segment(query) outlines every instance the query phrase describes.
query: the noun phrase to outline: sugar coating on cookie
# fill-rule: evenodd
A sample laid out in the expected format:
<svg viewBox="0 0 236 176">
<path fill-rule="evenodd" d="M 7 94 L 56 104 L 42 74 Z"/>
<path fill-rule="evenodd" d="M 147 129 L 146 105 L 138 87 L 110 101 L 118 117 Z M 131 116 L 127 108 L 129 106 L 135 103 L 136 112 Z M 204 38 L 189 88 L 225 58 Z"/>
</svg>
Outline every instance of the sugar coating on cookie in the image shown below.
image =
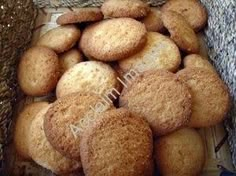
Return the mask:
<svg viewBox="0 0 236 176">
<path fill-rule="evenodd" d="M 184 128 L 167 135 L 159 138 L 155 143 L 154 151 L 154 155 L 159 172 L 163 176 L 168 176 L 172 175 L 176 176 L 191 175 L 201 175 L 205 162 L 205 156 L 204 145 L 203 141 L 201 137 L 196 130 L 189 128 Z"/>
<path fill-rule="evenodd" d="M 147 37 L 147 42 L 144 48 L 141 50 L 136 54 L 128 58 L 120 60 L 119 63 L 120 68 L 125 72 L 129 71 L 129 70 L 133 69 L 139 72 L 142 72 L 150 70 L 165 69 L 173 72 L 177 71 L 178 68 L 181 63 L 181 58 L 179 50 L 175 43 L 169 38 L 161 34 L 153 32 L 148 32 Z"/>
<path fill-rule="evenodd" d="M 171 37 L 179 47 L 179 48 L 188 53 L 198 53 L 199 51 L 199 42 L 197 37 L 195 33 L 189 24 L 184 18 L 183 16 L 173 11 L 164 11 L 162 14 L 162 19 L 165 27 L 167 28 L 171 35 Z"/>
<path fill-rule="evenodd" d="M 174 11 L 182 15 L 187 21 L 194 30 L 195 31 L 197 32 L 203 28 L 207 22 L 207 13 L 205 7 L 201 4 L 199 0 L 170 0 L 162 7 L 162 11 Z"/>
<path fill-rule="evenodd" d="M 26 159 L 30 159 L 29 150 L 29 145 L 28 141 L 29 137 L 29 129 L 31 125 L 31 123 L 34 119 L 39 111 L 48 106 L 48 103 L 46 102 L 36 102 L 25 106 L 21 112 L 19 114 L 16 120 L 14 136 L 14 143 L 17 151 L 20 155 L 21 156 Z"/>
<path fill-rule="evenodd" d="M 107 64 L 101 62 L 95 61 L 88 61 L 86 62 L 82 62 L 74 66 L 70 69 L 62 76 L 57 85 L 56 92 L 56 94 L 58 98 L 75 92 L 91 92 L 96 93 L 102 96 L 106 96 L 108 95 L 110 91 L 116 91 L 113 93 L 118 94 L 120 90 L 120 84 L 118 80 L 117 79 L 117 74 L 112 68 L 112 67 Z"/>
<path fill-rule="evenodd" d="M 30 145 L 30 155 L 35 162 L 45 168 L 48 169 L 57 174 L 63 174 L 72 172 L 78 170 L 82 167 L 80 162 L 69 159 L 62 155 L 54 149 L 48 141 L 45 135 L 43 124 L 44 122 L 45 114 L 49 108 L 50 106 L 49 104 L 48 106 L 44 108 L 37 114 L 35 119 L 34 119 L 30 128 L 29 147 Z"/>
<path fill-rule="evenodd" d="M 52 29 L 48 31 L 40 37 L 36 44 L 38 46 L 44 46 L 49 48 L 53 50 L 57 53 L 61 53 L 66 51 L 72 48 L 80 38 L 80 31 L 76 26 L 72 25 L 67 25 L 63 26 L 60 26 Z"/>
<path fill-rule="evenodd" d="M 100 113 L 112 108 L 114 106 L 106 100 L 95 94 L 87 93 L 81 93 L 77 92 L 79 93 L 74 93 L 63 97 L 54 102 L 51 107 L 46 114 L 44 123 L 44 127 L 47 138 L 53 147 L 58 151 L 69 158 L 71 158 L 80 161 L 80 152 L 79 150 L 80 138 L 83 133 L 86 129 L 90 127 L 90 125 L 96 122 L 96 119 L 99 114 Z"/>
<path fill-rule="evenodd" d="M 99 21 L 103 19 L 103 15 L 100 9 L 95 7 L 93 8 L 85 8 L 75 9 L 72 11 L 67 12 L 58 17 L 56 21 L 59 25 L 71 24 L 75 23 L 90 22 Z"/>
<path fill-rule="evenodd" d="M 123 17 L 138 18 L 146 16 L 150 10 L 148 4 L 140 0 L 106 0 L 103 4 L 101 8 L 102 11 L 105 16 L 110 17 Z"/>
<path fill-rule="evenodd" d="M 119 18 L 115 19 L 110 19 L 99 22 L 89 26 L 83 31 L 79 45 L 84 54 L 88 57 L 91 58 L 103 61 L 113 61 L 122 59 L 130 56 L 134 54 L 140 50 L 144 46 L 146 42 L 146 32 L 147 32 L 145 27 L 142 23 L 130 18 Z"/>
<path fill-rule="evenodd" d="M 158 70 L 154 71 L 145 72 L 133 81 L 131 85 L 127 89 L 123 89 L 121 94 L 119 103 L 120 107 L 128 108 L 131 112 L 136 113 L 146 119 L 149 123 L 152 129 L 155 136 L 159 136 L 164 135 L 182 127 L 188 124 L 190 118 L 191 112 L 191 95 L 186 85 L 179 81 L 176 76 L 172 73 L 165 70 Z"/>
<path fill-rule="evenodd" d="M 150 128 L 147 122 L 140 117 L 131 113 L 125 109 L 121 108 L 122 109 L 111 110 L 101 114 L 98 122 L 85 131 L 80 144 L 81 158 L 85 175 L 90 176 L 96 175 L 97 176 L 125 176 L 123 175 L 132 176 L 149 176 L 153 175 L 153 158 L 152 160 L 153 144 L 152 133 Z"/>
<path fill-rule="evenodd" d="M 221 79 L 214 73 L 205 69 L 201 68 L 185 68 L 177 73 L 178 78 L 183 82 L 189 87 L 192 98 L 192 113 L 189 125 L 191 127 L 198 128 L 203 127 L 207 127 L 215 125 L 219 123 L 224 119 L 226 114 L 229 109 L 230 103 L 229 94 L 227 88 Z"/>
<path fill-rule="evenodd" d="M 36 46 L 29 49 L 24 53 L 20 61 L 18 69 L 18 82 L 23 92 L 28 95 L 35 96 L 41 96 L 45 95 L 49 93 L 55 88 L 59 78 L 60 73 L 59 66 L 59 62 L 58 57 L 54 51 L 50 49 L 49 48 Z"/>
</svg>

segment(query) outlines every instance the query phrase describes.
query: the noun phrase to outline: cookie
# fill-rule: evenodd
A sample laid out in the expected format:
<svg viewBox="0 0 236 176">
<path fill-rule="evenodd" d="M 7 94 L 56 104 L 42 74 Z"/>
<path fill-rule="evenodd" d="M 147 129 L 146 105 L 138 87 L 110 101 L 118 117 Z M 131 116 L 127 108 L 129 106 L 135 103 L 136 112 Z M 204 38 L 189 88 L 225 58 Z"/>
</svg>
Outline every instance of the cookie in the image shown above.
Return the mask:
<svg viewBox="0 0 236 176">
<path fill-rule="evenodd" d="M 191 113 L 191 96 L 188 89 L 186 85 L 179 81 L 176 76 L 172 73 L 165 70 L 158 70 L 154 71 L 145 72 L 134 80 L 130 86 L 122 91 L 119 102 L 120 107 L 124 107 L 128 109 L 133 113 L 137 113 L 148 121 L 152 129 L 155 136 L 159 136 L 164 135 L 173 131 L 179 128 L 188 124 Z"/>
<path fill-rule="evenodd" d="M 125 72 L 129 71 L 129 70 L 133 69 L 139 72 L 148 71 L 148 70 L 165 69 L 174 72 L 178 69 L 181 63 L 181 58 L 179 50 L 175 43 L 172 40 L 165 36 L 161 34 L 153 32 L 148 32 L 147 37 L 147 42 L 144 48 L 141 50 L 136 54 L 128 58 L 120 60 L 119 63 L 120 68 Z"/>
<path fill-rule="evenodd" d="M 72 48 L 80 38 L 80 30 L 73 25 L 64 25 L 66 26 L 61 26 L 54 28 L 50 30 L 40 37 L 36 44 L 38 46 L 44 46 L 52 49 L 57 53 L 61 53 L 66 51 Z"/>
<path fill-rule="evenodd" d="M 46 114 L 44 124 L 45 133 L 47 138 L 53 147 L 62 154 L 70 158 L 75 160 L 80 161 L 80 150 L 79 152 L 80 137 L 85 129 L 89 127 L 95 121 L 98 114 L 107 110 L 114 107 L 109 103 L 109 101 L 95 94 L 83 93 L 74 93 L 67 96 L 61 98 L 54 102 Z"/>
<path fill-rule="evenodd" d="M 198 53 L 199 51 L 199 42 L 197 37 L 195 33 L 191 27 L 188 23 L 184 18 L 183 16 L 175 12 L 171 11 L 164 11 L 162 14 L 162 18 L 164 25 L 168 30 L 170 33 L 171 37 L 179 47 L 181 49 L 187 53 Z M 189 0 L 191 1 L 193 0 Z"/>
<path fill-rule="evenodd" d="M 101 114 L 99 119 L 96 124 L 95 124 L 85 131 L 80 144 L 81 158 L 84 170 L 86 176 L 132 176 L 149 176 L 153 175 L 153 162 L 152 158 L 153 146 L 152 132 L 148 124 L 141 118 L 137 116 L 132 114 L 128 110 L 122 109 L 112 110 Z"/>
<path fill-rule="evenodd" d="M 134 54 L 140 50 L 144 46 L 146 42 L 146 28 L 142 23 L 130 18 L 118 18 L 116 19 L 110 19 L 102 21 L 89 26 L 83 32 L 80 42 L 80 47 L 85 55 L 89 58 L 91 58 L 103 61 L 113 61 L 122 59 L 130 56 Z"/>
<path fill-rule="evenodd" d="M 41 96 L 45 95 L 49 93 L 55 88 L 59 78 L 60 73 L 59 62 L 58 57 L 54 51 L 50 49 L 49 48 L 36 46 L 29 49 L 24 53 L 20 61 L 18 69 L 18 82 L 23 92 L 28 95 L 35 96 Z"/>
<path fill-rule="evenodd" d="M 44 108 L 37 114 L 35 118 L 32 122 L 32 124 L 30 128 L 29 143 L 29 149 L 30 155 L 35 162 L 45 168 L 48 169 L 57 174 L 63 174 L 73 172 L 73 171 L 81 169 L 81 163 L 67 158 L 65 157 L 55 150 L 53 148 L 47 140 L 44 131 L 43 125 L 45 117 L 45 113 L 46 113 L 50 106 L 49 104 L 48 106 Z"/>
<path fill-rule="evenodd" d="M 165 30 L 164 25 L 161 18 L 161 10 L 157 8 L 151 8 L 151 9 L 147 16 L 142 19 L 141 21 L 146 27 L 147 31 L 154 32 L 164 32 Z"/>
<path fill-rule="evenodd" d="M 201 137 L 196 130 L 189 128 L 184 128 L 167 135 L 159 138 L 155 143 L 154 151 L 154 155 L 159 172 L 163 176 L 193 176 L 201 175 L 205 162 L 205 156 L 204 145 L 203 141 Z"/>
<path fill-rule="evenodd" d="M 105 16 L 110 17 L 123 17 L 138 18 L 146 16 L 150 10 L 149 5 L 144 2 L 143 2 L 140 0 L 106 0 L 103 4 L 101 8 L 102 11 Z"/>
<path fill-rule="evenodd" d="M 215 125 L 221 122 L 224 118 L 226 114 L 229 109 L 230 104 L 229 95 L 227 88 L 224 84 L 222 80 L 214 73 L 203 68 L 185 68 L 177 73 L 178 78 L 183 82 L 189 87 L 192 98 L 192 113 L 189 125 L 191 127 L 198 128 L 203 127 L 207 127 Z"/>
<path fill-rule="evenodd" d="M 77 49 L 72 49 L 68 51 L 59 56 L 59 60 L 61 71 L 61 73 L 63 73 L 69 69 L 70 68 L 79 63 L 83 61 L 83 56 L 81 52 Z"/>
<path fill-rule="evenodd" d="M 170 0 L 162 7 L 162 11 L 174 11 L 182 15 L 194 30 L 195 31 L 197 32 L 203 28 L 207 22 L 207 13 L 205 7 L 197 0 Z"/>
<path fill-rule="evenodd" d="M 48 103 L 46 102 L 35 102 L 24 107 L 24 108 L 19 114 L 16 120 L 14 136 L 14 141 L 15 147 L 18 153 L 21 156 L 25 159 L 30 159 L 29 150 L 28 140 L 29 136 L 29 129 L 31 125 L 31 123 L 39 111 L 44 108 L 47 107 Z"/>
<path fill-rule="evenodd" d="M 106 96 L 111 93 L 109 92 L 113 90 L 115 95 L 119 94 L 120 88 L 120 84 L 118 80 L 117 79 L 117 73 L 107 64 L 101 62 L 95 61 L 86 61 L 88 62 L 83 62 L 76 65 L 70 69 L 62 76 L 57 85 L 56 92 L 57 98 L 67 95 L 71 93 L 84 91 L 85 92 L 93 92 L 98 94 L 102 96 Z"/>
<path fill-rule="evenodd" d="M 93 8 L 84 8 L 76 9 L 72 11 L 67 12 L 58 17 L 56 21 L 59 25 L 71 24 L 75 23 L 90 22 L 99 21 L 103 19 L 103 15 L 100 9 L 95 7 Z"/>
</svg>

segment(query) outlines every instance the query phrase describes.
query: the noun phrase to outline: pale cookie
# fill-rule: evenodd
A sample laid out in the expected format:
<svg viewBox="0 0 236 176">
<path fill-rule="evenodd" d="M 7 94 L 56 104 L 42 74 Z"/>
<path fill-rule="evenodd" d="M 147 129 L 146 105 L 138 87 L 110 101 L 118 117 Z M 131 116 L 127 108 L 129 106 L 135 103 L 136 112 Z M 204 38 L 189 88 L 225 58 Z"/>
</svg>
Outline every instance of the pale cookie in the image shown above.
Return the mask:
<svg viewBox="0 0 236 176">
<path fill-rule="evenodd" d="M 74 159 L 80 162 L 80 146 L 79 148 L 80 141 L 80 137 L 84 131 L 92 125 L 96 120 L 98 114 L 114 107 L 106 100 L 102 98 L 95 94 L 81 93 L 75 93 L 63 97 L 54 102 L 51 107 L 48 111 L 46 115 L 44 123 L 44 127 L 47 138 L 53 147 L 58 151 L 69 158 Z"/>
<path fill-rule="evenodd" d="M 164 135 L 182 127 L 188 124 L 191 114 L 191 96 L 188 89 L 186 85 L 179 81 L 176 76 L 172 73 L 165 70 L 157 70 L 155 71 L 145 72 L 134 80 L 130 86 L 122 91 L 120 98 L 120 106 L 128 108 L 131 112 L 136 113 L 146 119 L 149 123 L 152 129 L 155 136 Z"/>
<path fill-rule="evenodd" d="M 81 150 L 81 158 L 84 170 L 86 176 L 152 176 L 153 174 L 153 158 L 152 160 L 153 144 L 152 133 L 148 123 L 144 121 L 141 117 L 135 115 L 124 109 L 119 109 L 115 110 L 111 110 L 101 114 L 99 120 L 85 132 L 82 138 L 80 146 Z"/>
<path fill-rule="evenodd" d="M 144 2 L 143 2 L 140 0 L 106 0 L 103 4 L 101 8 L 102 11 L 105 16 L 110 17 L 123 17 L 138 18 L 146 16 L 150 10 L 149 5 Z"/>
<path fill-rule="evenodd" d="M 80 42 L 80 47 L 85 55 L 90 58 L 99 60 L 104 61 L 113 61 L 122 59 L 130 56 L 142 49 L 146 42 L 146 28 L 142 23 L 130 18 L 118 18 L 116 19 L 111 19 L 102 21 L 89 26 L 83 32 Z"/>
<path fill-rule="evenodd" d="M 185 68 L 177 73 L 178 78 L 183 82 L 189 87 L 192 98 L 192 114 L 189 125 L 191 127 L 197 128 L 213 126 L 223 121 L 224 118 L 229 109 L 230 104 L 230 100 L 228 91 L 222 80 L 214 73 L 203 68 Z"/>
<path fill-rule="evenodd" d="M 178 69 L 181 63 L 181 58 L 179 50 L 175 43 L 172 40 L 165 36 L 161 34 L 153 32 L 148 32 L 147 37 L 147 42 L 145 46 L 145 47 L 136 54 L 128 58 L 120 60 L 119 63 L 120 68 L 125 72 L 129 71 L 129 70 L 133 69 L 139 72 L 147 71 L 148 70 L 165 69 L 174 72 Z"/>
<path fill-rule="evenodd" d="M 54 51 L 48 48 L 44 47 L 40 47 L 36 46 L 29 49 L 24 53 L 20 61 L 18 69 L 18 82 L 23 92 L 28 95 L 35 96 L 42 96 L 47 94 L 51 92 L 55 88 L 59 78 L 60 74 L 59 62 L 58 57 Z"/>
<path fill-rule="evenodd" d="M 191 27 L 188 23 L 184 18 L 184 17 L 177 13 L 172 11 L 166 11 L 162 13 L 162 18 L 164 25 L 168 30 L 170 33 L 171 37 L 179 47 L 179 48 L 188 53 L 198 53 L 199 51 L 199 42 L 197 37 L 195 33 Z"/>
<path fill-rule="evenodd" d="M 36 44 L 38 46 L 44 46 L 53 49 L 55 52 L 60 53 L 64 52 L 68 50 L 74 46 L 79 39 L 80 37 L 80 30 L 73 25 L 64 25 L 66 26 L 61 26 L 54 28 L 50 30 L 40 37 Z"/>
</svg>

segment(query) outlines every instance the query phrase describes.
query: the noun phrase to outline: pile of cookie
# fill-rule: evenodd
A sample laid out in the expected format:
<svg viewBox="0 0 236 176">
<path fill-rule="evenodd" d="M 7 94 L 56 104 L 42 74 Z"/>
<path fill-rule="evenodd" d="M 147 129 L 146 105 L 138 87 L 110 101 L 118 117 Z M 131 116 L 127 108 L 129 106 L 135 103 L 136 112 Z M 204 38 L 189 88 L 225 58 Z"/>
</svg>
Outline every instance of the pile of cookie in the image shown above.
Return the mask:
<svg viewBox="0 0 236 176">
<path fill-rule="evenodd" d="M 93 8 L 75 9 L 58 17 L 57 22 L 59 26 L 47 32 L 39 38 L 35 45 L 26 51 L 20 61 L 18 71 L 18 81 L 22 90 L 26 95 L 35 97 L 48 95 L 55 92 L 56 99 L 54 103 L 44 102 L 36 102 L 26 106 L 19 115 L 16 122 L 14 140 L 17 151 L 25 159 L 31 160 L 58 175 L 79 175 L 83 173 L 87 176 L 150 176 L 157 172 L 164 176 L 188 176 L 199 175 L 202 171 L 206 158 L 205 147 L 201 138 L 196 129 L 215 125 L 223 121 L 230 105 L 230 100 L 227 88 L 209 61 L 199 54 L 200 46 L 196 33 L 203 29 L 207 21 L 207 13 L 202 4 L 197 0 L 169 0 L 160 8 L 154 8 L 139 0 L 106 0 L 101 8 Z"/>
</svg>

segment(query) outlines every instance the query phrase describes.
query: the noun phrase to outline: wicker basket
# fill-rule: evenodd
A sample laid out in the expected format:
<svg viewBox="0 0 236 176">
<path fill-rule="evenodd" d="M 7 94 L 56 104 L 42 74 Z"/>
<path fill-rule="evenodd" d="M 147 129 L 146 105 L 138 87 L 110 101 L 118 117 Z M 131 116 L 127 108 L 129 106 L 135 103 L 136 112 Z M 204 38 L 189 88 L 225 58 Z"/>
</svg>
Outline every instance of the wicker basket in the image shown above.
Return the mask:
<svg viewBox="0 0 236 176">
<path fill-rule="evenodd" d="M 51 175 L 48 171 L 41 169 L 37 165 L 24 162 L 17 163 L 17 157 L 12 146 L 12 131 L 14 124 L 14 117 L 24 105 L 36 100 L 29 97 L 24 97 L 18 89 L 16 79 L 16 67 L 19 59 L 22 53 L 29 45 L 31 41 L 33 42 L 44 32 L 55 25 L 54 21 L 58 15 L 72 7 L 101 6 L 102 0 L 36 0 L 33 2 L 30 0 L 1 0 L 0 3 L 0 55 L 1 53 L 0 62 L 0 175 L 29 175 L 38 172 L 32 175 Z M 198 35 L 204 40 L 207 45 L 207 50 L 208 56 L 217 70 L 221 77 L 229 87 L 232 98 L 232 107 L 224 126 L 220 125 L 207 129 L 201 129 L 200 132 L 204 138 L 209 157 L 214 159 L 208 161 L 207 167 L 205 168 L 204 175 L 215 175 L 221 172 L 225 168 L 233 170 L 233 165 L 236 166 L 236 0 L 201 0 L 207 9 L 209 14 L 208 25 L 203 34 Z M 165 2 L 163 0 L 146 0 L 153 6 L 157 6 Z M 9 174 L 10 170 L 16 170 L 17 174 L 13 172 Z M 217 168 L 217 165 L 222 165 L 220 169 Z M 224 127 L 227 131 L 227 136 L 224 130 Z M 45 97 L 49 99 L 54 97 Z"/>
</svg>

